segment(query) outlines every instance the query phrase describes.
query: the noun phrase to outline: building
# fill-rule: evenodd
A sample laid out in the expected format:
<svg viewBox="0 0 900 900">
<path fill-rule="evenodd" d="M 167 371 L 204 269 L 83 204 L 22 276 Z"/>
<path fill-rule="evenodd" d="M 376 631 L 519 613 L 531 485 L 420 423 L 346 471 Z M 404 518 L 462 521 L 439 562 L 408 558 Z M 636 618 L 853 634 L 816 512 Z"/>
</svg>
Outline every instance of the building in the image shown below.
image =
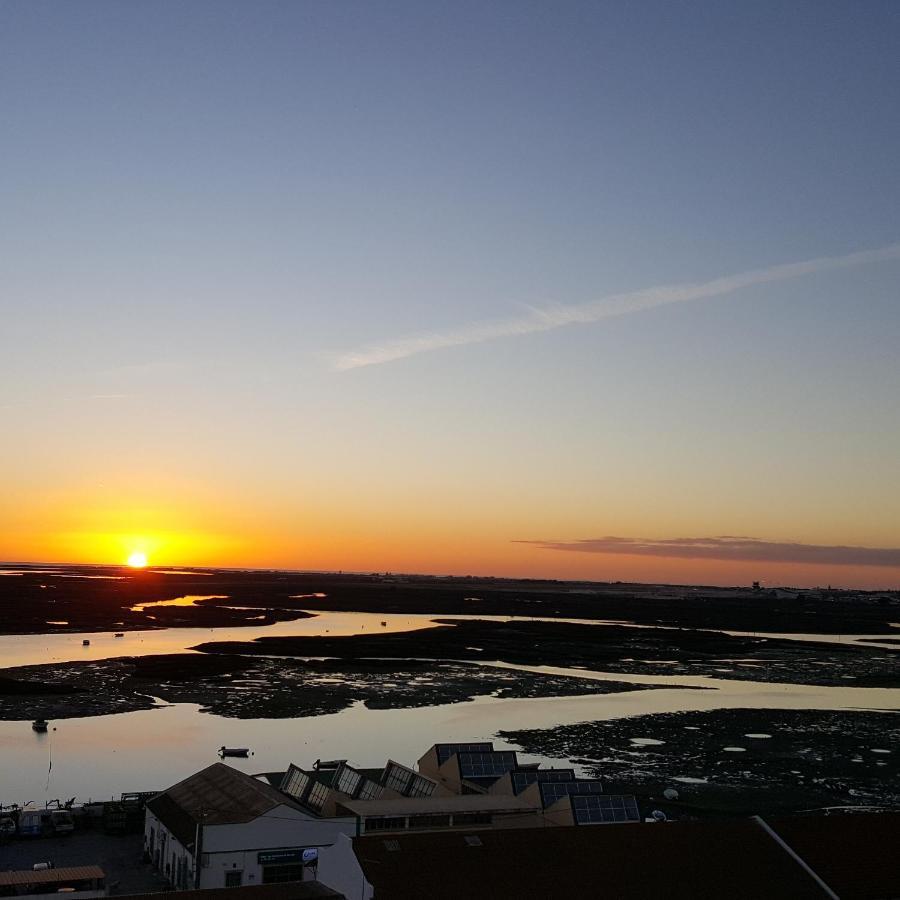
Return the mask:
<svg viewBox="0 0 900 900">
<path fill-rule="evenodd" d="M 703 822 L 682 822 L 651 825 L 624 824 L 614 828 L 567 827 L 481 831 L 472 834 L 439 832 L 385 836 L 368 835 L 352 839 L 359 870 L 353 875 L 362 886 L 352 896 L 385 900 L 467 900 L 473 896 L 483 900 L 594 900 L 599 897 L 632 900 L 661 897 L 671 900 L 787 900 L 893 898 L 900 896 L 900 856 L 894 851 L 900 841 L 900 813 L 886 813 Z M 345 871 L 346 884 L 352 884 L 351 873 Z"/>
<path fill-rule="evenodd" d="M 315 879 L 319 849 L 332 845 L 343 830 L 355 830 L 355 819 L 345 823 L 316 817 L 288 796 L 268 784 L 221 763 L 215 763 L 147 801 L 145 824 L 145 848 L 158 871 L 177 889 L 233 887 Z"/>
<path fill-rule="evenodd" d="M 446 789 L 455 794 L 485 792 L 497 779 L 510 772 L 538 769 L 537 764 L 520 764 L 515 751 L 495 751 L 492 742 L 434 744 L 418 761 L 419 772 L 429 777 Z"/>
<path fill-rule="evenodd" d="M 599 779 L 577 779 L 574 769 L 540 769 L 538 764 L 521 764 L 515 751 L 495 750 L 491 742 L 434 744 L 419 760 L 417 771 L 390 759 L 382 769 L 360 769 L 350 766 L 346 760 L 317 761 L 309 771 L 292 764 L 280 779 L 272 773 L 261 776 L 269 783 L 280 783 L 280 789 L 313 816 L 355 822 L 354 834 L 448 829 L 539 827 L 549 825 L 593 824 L 640 820 L 636 800 L 629 796 L 609 796 L 600 801 L 569 796 L 603 793 L 603 785 Z"/>
</svg>

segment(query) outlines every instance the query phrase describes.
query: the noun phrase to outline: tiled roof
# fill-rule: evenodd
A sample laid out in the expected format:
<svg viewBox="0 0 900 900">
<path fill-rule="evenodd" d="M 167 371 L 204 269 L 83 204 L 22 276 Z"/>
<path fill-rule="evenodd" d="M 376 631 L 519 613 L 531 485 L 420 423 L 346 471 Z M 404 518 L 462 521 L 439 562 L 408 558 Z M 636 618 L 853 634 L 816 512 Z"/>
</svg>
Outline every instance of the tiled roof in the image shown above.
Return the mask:
<svg viewBox="0 0 900 900">
<path fill-rule="evenodd" d="M 67 867 L 36 871 L 32 870 L 0 872 L 0 887 L 35 885 L 39 883 L 65 883 L 93 879 L 102 879 L 106 877 L 104 870 L 94 864 L 85 866 Z"/>
</svg>

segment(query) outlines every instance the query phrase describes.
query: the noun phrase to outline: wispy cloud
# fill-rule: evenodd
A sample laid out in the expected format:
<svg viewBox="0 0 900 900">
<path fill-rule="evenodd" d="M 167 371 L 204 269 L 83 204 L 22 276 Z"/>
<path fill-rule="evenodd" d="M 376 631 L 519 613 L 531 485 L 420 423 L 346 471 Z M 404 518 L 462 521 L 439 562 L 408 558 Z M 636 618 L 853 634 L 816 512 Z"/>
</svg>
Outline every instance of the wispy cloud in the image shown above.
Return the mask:
<svg viewBox="0 0 900 900">
<path fill-rule="evenodd" d="M 888 246 L 835 257 L 823 257 L 725 276 L 705 282 L 670 285 L 611 295 L 586 304 L 549 306 L 544 308 L 530 308 L 526 314 L 514 318 L 477 322 L 456 329 L 402 337 L 341 353 L 333 358 L 333 366 L 340 371 L 390 362 L 439 349 L 485 342 L 503 338 L 544 332 L 570 325 L 593 323 L 611 317 L 624 315 L 659 306 L 726 295 L 747 287 L 788 280 L 831 270 L 866 265 L 887 260 L 900 259 L 900 243 Z"/>
<path fill-rule="evenodd" d="M 900 548 L 876 548 L 766 541 L 750 537 L 722 536 L 706 538 L 684 538 L 660 540 L 608 536 L 599 538 L 563 541 L 514 541 L 551 550 L 600 554 L 649 556 L 654 557 L 753 562 L 802 563 L 823 565 L 900 567 Z"/>
</svg>

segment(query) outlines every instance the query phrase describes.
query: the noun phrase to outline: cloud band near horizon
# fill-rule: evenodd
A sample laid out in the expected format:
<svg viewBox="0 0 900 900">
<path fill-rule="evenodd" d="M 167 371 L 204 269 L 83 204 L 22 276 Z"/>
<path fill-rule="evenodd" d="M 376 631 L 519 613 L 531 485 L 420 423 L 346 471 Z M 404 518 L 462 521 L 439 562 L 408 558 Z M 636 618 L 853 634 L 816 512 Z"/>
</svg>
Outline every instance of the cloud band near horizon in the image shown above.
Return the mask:
<svg viewBox="0 0 900 900">
<path fill-rule="evenodd" d="M 818 545 L 795 542 L 773 542 L 750 537 L 721 536 L 706 538 L 682 538 L 661 540 L 608 536 L 600 538 L 562 541 L 538 540 L 520 540 L 512 543 L 526 544 L 550 550 L 613 555 L 631 555 L 649 557 L 714 560 L 737 562 L 762 562 L 824 565 L 900 567 L 900 548 L 874 548 L 837 545 Z"/>
<path fill-rule="evenodd" d="M 866 265 L 882 261 L 900 259 L 900 243 L 833 257 L 823 257 L 730 275 L 703 282 L 662 286 L 612 295 L 584 304 L 557 305 L 541 308 L 531 308 L 528 314 L 513 318 L 477 322 L 447 331 L 405 336 L 338 354 L 333 359 L 333 368 L 342 371 L 386 363 L 444 348 L 475 344 L 510 337 L 539 333 L 575 324 L 587 324 L 664 305 L 726 295 L 747 287 L 789 280 L 830 270 Z"/>
</svg>

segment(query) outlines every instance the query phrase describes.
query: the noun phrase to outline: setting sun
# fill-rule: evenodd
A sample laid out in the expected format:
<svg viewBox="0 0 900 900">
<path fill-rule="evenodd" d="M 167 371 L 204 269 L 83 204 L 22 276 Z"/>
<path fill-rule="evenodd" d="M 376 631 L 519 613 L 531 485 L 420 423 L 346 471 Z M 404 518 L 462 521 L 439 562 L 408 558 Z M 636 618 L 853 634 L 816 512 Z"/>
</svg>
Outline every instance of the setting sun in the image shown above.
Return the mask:
<svg viewBox="0 0 900 900">
<path fill-rule="evenodd" d="M 127 565 L 134 568 L 141 568 L 146 567 L 148 561 L 146 553 L 140 552 L 134 552 L 127 558 Z"/>
</svg>

